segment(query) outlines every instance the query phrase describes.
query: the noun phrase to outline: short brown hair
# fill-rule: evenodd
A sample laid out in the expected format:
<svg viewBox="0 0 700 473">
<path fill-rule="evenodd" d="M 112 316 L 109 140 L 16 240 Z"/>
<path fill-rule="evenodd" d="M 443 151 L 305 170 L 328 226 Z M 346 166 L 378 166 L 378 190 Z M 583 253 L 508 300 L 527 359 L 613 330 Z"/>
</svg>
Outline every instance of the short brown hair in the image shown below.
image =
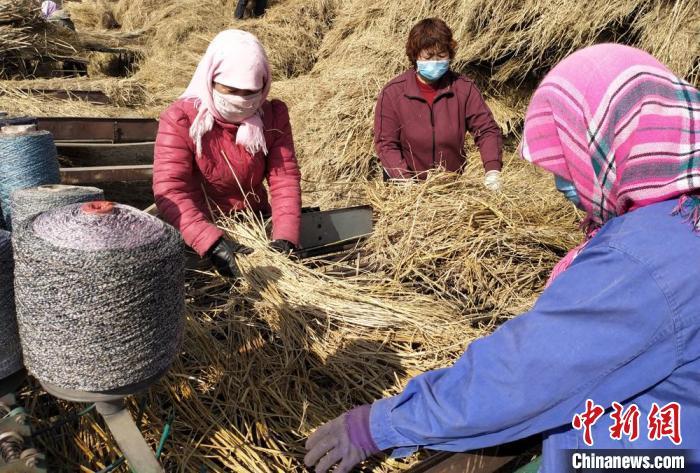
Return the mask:
<svg viewBox="0 0 700 473">
<path fill-rule="evenodd" d="M 453 32 L 445 22 L 438 18 L 428 18 L 420 21 L 411 28 L 406 45 L 406 53 L 409 59 L 414 66 L 421 51 L 427 49 L 433 49 L 439 51 L 448 51 L 450 59 L 454 58 L 457 44 L 453 38 Z"/>
</svg>

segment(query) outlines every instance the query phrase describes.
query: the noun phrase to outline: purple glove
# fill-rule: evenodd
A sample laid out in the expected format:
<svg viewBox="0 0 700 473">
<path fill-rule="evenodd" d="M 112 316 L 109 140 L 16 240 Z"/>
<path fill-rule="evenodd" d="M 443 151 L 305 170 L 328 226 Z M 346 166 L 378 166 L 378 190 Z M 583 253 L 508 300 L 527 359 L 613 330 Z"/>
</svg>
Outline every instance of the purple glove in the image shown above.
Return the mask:
<svg viewBox="0 0 700 473">
<path fill-rule="evenodd" d="M 364 405 L 351 410 L 318 428 L 308 439 L 305 446 L 308 452 L 304 460 L 307 467 L 315 466 L 315 473 L 324 473 L 331 469 L 333 465 L 339 462 L 339 466 L 335 469 L 335 473 L 348 473 L 358 464 L 380 451 L 371 436 L 369 421 L 371 405 Z"/>
</svg>

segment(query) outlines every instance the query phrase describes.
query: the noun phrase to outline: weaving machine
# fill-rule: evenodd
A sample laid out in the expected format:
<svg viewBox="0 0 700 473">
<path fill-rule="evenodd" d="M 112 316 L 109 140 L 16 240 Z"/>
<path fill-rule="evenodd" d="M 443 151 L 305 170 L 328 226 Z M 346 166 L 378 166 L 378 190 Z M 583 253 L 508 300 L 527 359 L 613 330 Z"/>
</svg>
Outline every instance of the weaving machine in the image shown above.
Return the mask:
<svg viewBox="0 0 700 473">
<path fill-rule="evenodd" d="M 46 468 L 44 455 L 34 448 L 32 440 L 32 430 L 26 411 L 21 407 L 17 406 L 14 392 L 24 382 L 25 374 L 23 370 L 0 380 L 0 473 L 46 473 Z"/>
</svg>

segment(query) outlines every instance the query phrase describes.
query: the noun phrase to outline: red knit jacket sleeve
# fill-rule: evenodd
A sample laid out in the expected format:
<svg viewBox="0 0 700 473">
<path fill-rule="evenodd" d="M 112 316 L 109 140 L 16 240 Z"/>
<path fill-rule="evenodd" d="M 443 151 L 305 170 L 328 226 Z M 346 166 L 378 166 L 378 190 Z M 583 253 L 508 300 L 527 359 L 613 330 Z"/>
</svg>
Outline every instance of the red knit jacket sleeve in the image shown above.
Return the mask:
<svg viewBox="0 0 700 473">
<path fill-rule="evenodd" d="M 272 238 L 286 240 L 298 246 L 300 239 L 301 209 L 301 175 L 297 162 L 294 147 L 292 131 L 287 106 L 279 100 L 271 101 L 273 120 L 273 125 L 268 131 L 266 138 L 268 148 L 267 165 L 267 176 L 271 205 L 273 227 Z"/>
<path fill-rule="evenodd" d="M 466 127 L 473 137 L 476 145 L 479 149 L 485 171 L 496 170 L 501 170 L 502 166 L 502 137 L 500 129 L 483 97 L 477 87 L 472 84 L 471 85 L 466 104 Z"/>
<path fill-rule="evenodd" d="M 154 152 L 153 190 L 157 207 L 163 219 L 180 231 L 185 242 L 202 257 L 224 233 L 210 221 L 210 216 L 202 190 L 199 178 L 196 174 L 194 145 L 189 135 L 190 122 L 182 106 L 182 102 L 176 102 L 161 114 Z"/>
<path fill-rule="evenodd" d="M 374 138 L 375 150 L 382 165 L 390 178 L 400 179 L 410 177 L 411 173 L 405 160 L 402 155 L 400 136 L 401 123 L 393 102 L 394 98 L 391 93 L 386 87 L 379 95 L 375 109 L 374 128 Z"/>
</svg>

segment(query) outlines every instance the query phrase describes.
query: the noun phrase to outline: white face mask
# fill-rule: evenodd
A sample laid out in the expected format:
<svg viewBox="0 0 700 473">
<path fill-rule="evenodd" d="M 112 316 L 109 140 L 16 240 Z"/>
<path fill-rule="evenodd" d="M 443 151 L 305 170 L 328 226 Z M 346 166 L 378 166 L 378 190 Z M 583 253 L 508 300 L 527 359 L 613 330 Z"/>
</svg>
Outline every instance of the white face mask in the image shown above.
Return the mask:
<svg viewBox="0 0 700 473">
<path fill-rule="evenodd" d="M 262 91 L 246 96 L 241 96 L 230 94 L 223 94 L 213 89 L 213 100 L 215 108 L 224 120 L 230 123 L 239 123 L 255 114 L 259 108 L 261 104 Z"/>
</svg>

